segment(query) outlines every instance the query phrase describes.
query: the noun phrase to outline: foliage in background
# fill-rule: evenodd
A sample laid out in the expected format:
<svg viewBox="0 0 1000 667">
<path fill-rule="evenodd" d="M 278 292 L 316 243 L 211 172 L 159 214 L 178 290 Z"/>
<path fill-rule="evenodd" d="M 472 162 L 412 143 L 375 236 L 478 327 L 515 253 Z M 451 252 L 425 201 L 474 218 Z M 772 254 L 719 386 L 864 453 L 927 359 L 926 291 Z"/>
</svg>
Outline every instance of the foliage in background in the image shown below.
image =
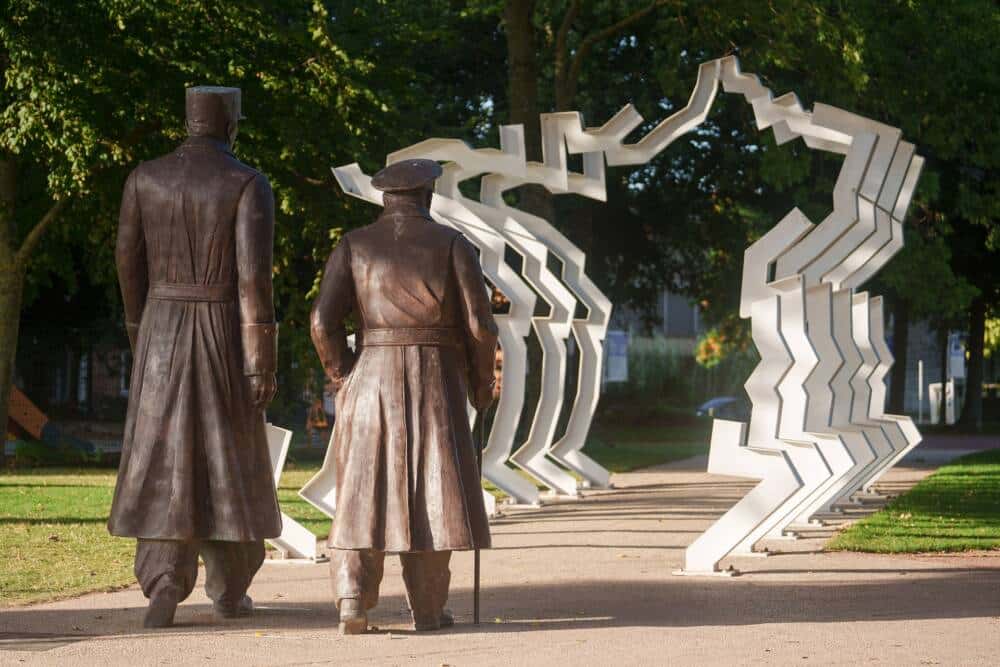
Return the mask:
<svg viewBox="0 0 1000 667">
<path fill-rule="evenodd" d="M 0 226 L 0 244 L 13 248 L 45 231 L 44 241 L 27 254 L 16 290 L 3 286 L 3 296 L 25 291 L 25 330 L 33 335 L 49 328 L 53 304 L 72 298 L 86 301 L 91 324 L 106 319 L 103 329 L 123 343 L 112 252 L 120 190 L 127 172 L 141 161 L 171 151 L 183 138 L 184 88 L 202 83 L 242 87 L 246 119 L 235 149 L 242 159 L 265 172 L 274 186 L 277 209 L 275 292 L 282 334 L 281 393 L 274 409 L 278 413 L 294 409 L 319 370 L 307 334 L 307 314 L 323 261 L 343 231 L 371 220 L 374 208 L 354 203 L 336 188 L 329 167 L 359 160 L 367 171 L 377 168 L 388 152 L 430 133 L 470 132 L 467 99 L 490 80 L 477 73 L 476 63 L 456 42 L 468 19 L 445 2 L 419 7 L 378 3 L 189 2 L 173 3 L 102 0 L 80 3 L 45 3 L 23 0 L 10 3 L 0 22 L 0 63 L 4 83 L 0 116 L 0 166 L 13 175 L 13 202 Z M 419 43 L 438 43 L 427 59 L 413 59 L 412 46 Z M 1 302 L 3 322 L 15 321 L 20 303 Z M 3 350 L 13 352 L 17 331 L 4 331 Z M 434 18 L 447 20 L 449 40 L 435 26 Z M 56 200 L 59 215 L 38 224 Z M 455 85 L 464 91 L 449 98 L 441 90 Z"/>
<path fill-rule="evenodd" d="M 633 142 L 688 101 L 700 62 L 737 52 L 747 71 L 762 73 L 778 93 L 794 89 L 809 101 L 818 89 L 835 87 L 845 95 L 855 93 L 864 85 L 865 74 L 857 55 L 864 39 L 847 12 L 838 11 L 834 3 L 785 1 L 761 3 L 734 0 L 710 3 L 660 2 L 542 2 L 509 0 L 503 4 L 503 27 L 509 39 L 508 90 L 519 95 L 510 106 L 512 120 L 525 123 L 530 158 L 538 111 L 579 109 L 589 125 L 600 125 L 631 101 L 647 120 L 630 138 Z M 805 150 L 800 141 L 778 149 L 769 134 L 757 131 L 750 110 L 743 100 L 721 94 L 707 122 L 689 137 L 680 140 L 648 165 L 608 170 L 608 203 L 558 196 L 554 204 L 555 221 L 586 253 L 595 279 L 616 305 L 651 311 L 660 290 L 667 288 L 692 296 L 703 305 L 708 323 L 717 324 L 734 309 L 742 251 L 795 205 L 817 217 L 828 205 L 836 161 Z M 527 46 L 513 33 L 533 29 Z M 522 105 L 524 96 L 535 97 L 533 104 Z"/>
<path fill-rule="evenodd" d="M 628 383 L 607 383 L 603 389 L 607 402 L 618 403 L 628 401 L 669 405 L 688 410 L 693 415 L 693 407 L 715 396 L 743 396 L 742 385 L 757 360 L 756 353 L 749 351 L 728 355 L 710 366 L 699 363 L 689 350 L 678 347 L 667 339 L 635 337 L 630 342 L 628 356 Z"/>
<path fill-rule="evenodd" d="M 695 351 L 695 358 L 698 363 L 706 368 L 712 369 L 734 353 L 745 353 L 750 349 L 751 345 L 746 329 L 736 316 L 722 319 L 721 323 L 705 332 L 699 337 Z"/>
<path fill-rule="evenodd" d="M 650 121 L 633 134 L 633 141 L 687 101 L 699 62 L 726 54 L 738 54 L 745 70 L 759 74 L 777 95 L 794 90 L 807 108 L 816 102 L 832 104 L 898 127 L 928 161 L 906 229 L 909 240 L 892 273 L 872 288 L 879 293 L 888 281 L 891 315 L 904 326 L 907 320 L 900 308 L 910 306 L 951 327 L 977 331 L 975 321 L 989 304 L 997 303 L 997 155 L 998 129 L 987 109 L 1000 94 L 1000 52 L 991 45 L 1000 30 L 1000 9 L 991 1 L 935 2 L 892 0 L 885 2 L 597 2 L 506 0 L 503 23 L 511 49 L 518 48 L 521 68 L 511 67 L 509 89 L 536 96 L 531 112 L 520 110 L 525 123 L 531 123 L 537 111 L 579 109 L 593 126 L 604 122 L 628 100 Z M 817 223 L 825 216 L 841 158 L 807 150 L 800 140 L 777 147 L 770 132 L 758 132 L 745 101 L 721 93 L 707 123 L 646 166 L 608 171 L 608 204 L 558 197 L 555 203 L 557 223 L 586 251 L 597 282 L 616 303 L 649 310 L 663 286 L 691 296 L 703 306 L 706 323 L 736 332 L 730 340 L 746 340 L 746 323 L 735 318 L 743 250 L 795 205 Z M 534 28 L 528 56 L 512 33 Z M 918 280 L 906 280 L 913 265 L 921 267 Z M 906 367 L 905 349 L 897 351 L 900 368 Z M 566 84 L 567 70 L 578 78 Z M 530 22 L 518 19 L 528 11 Z"/>
<path fill-rule="evenodd" d="M 1 228 L 14 248 L 57 202 L 66 202 L 25 268 L 25 331 L 41 341 L 53 309 L 73 299 L 94 317 L 81 331 L 110 332 L 123 344 L 111 254 L 118 198 L 125 173 L 141 160 L 167 152 L 182 139 L 183 87 L 207 82 L 243 87 L 247 117 L 236 152 L 271 178 L 278 203 L 275 284 L 282 329 L 281 384 L 275 415 L 302 411 L 301 391 L 321 381 L 305 324 L 324 258 L 345 230 L 370 221 L 376 209 L 339 193 L 328 167 L 358 160 L 367 171 L 378 167 L 388 152 L 430 136 L 458 137 L 480 146 L 496 145 L 500 123 L 525 122 L 529 156 L 539 152 L 537 113 L 578 108 L 590 124 L 601 124 L 629 101 L 648 119 L 631 141 L 686 103 L 701 61 L 733 53 L 778 94 L 795 90 L 806 107 L 822 100 L 898 126 L 929 160 L 907 228 L 908 246 L 880 278 L 893 308 L 906 303 L 942 319 L 949 310 L 961 316 L 971 294 L 994 300 L 997 235 L 997 128 L 988 109 L 999 95 L 996 38 L 1000 12 L 990 0 L 954 2 L 791 0 L 696 3 L 673 1 L 484 0 L 411 3 L 331 0 L 292 4 L 272 0 L 170 3 L 115 0 L 62 3 L 13 0 L 0 20 L 0 66 L 3 70 L 0 165 L 13 165 L 15 197 Z M 588 254 L 589 273 L 616 304 L 651 313 L 658 290 L 669 288 L 701 303 L 703 320 L 723 334 L 704 338 L 704 362 L 746 343 L 746 323 L 735 317 L 743 250 L 795 205 L 817 222 L 827 213 L 840 158 L 806 150 L 800 140 L 778 147 L 770 132 L 759 132 L 743 99 L 721 93 L 707 123 L 645 167 L 609 169 L 607 204 L 566 195 L 549 203 L 555 223 Z"/>
<path fill-rule="evenodd" d="M 986 332 L 985 337 L 985 348 L 984 353 L 986 357 L 991 358 L 1000 348 L 1000 318 L 993 317 L 987 320 L 985 327 Z"/>
</svg>

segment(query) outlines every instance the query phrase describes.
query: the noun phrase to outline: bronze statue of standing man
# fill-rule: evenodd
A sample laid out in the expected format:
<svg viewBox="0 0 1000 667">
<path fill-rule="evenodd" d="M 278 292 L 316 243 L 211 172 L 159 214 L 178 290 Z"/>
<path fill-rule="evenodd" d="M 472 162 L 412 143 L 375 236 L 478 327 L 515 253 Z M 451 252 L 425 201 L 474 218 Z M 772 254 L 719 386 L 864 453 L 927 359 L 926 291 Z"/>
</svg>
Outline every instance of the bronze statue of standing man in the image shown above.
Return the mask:
<svg viewBox="0 0 1000 667">
<path fill-rule="evenodd" d="M 199 553 L 206 563 L 206 589 L 218 616 L 246 616 L 253 607 L 245 592 L 264 558 L 264 540 L 281 534 L 281 522 L 268 451 L 263 410 L 275 395 L 276 327 L 272 298 L 273 196 L 266 177 L 237 160 L 231 151 L 240 117 L 240 89 L 197 86 L 186 91 L 186 123 L 190 137 L 173 153 L 137 166 L 126 181 L 117 236 L 116 258 L 128 332 L 134 359 L 121 461 L 109 523 L 112 535 L 137 538 L 135 573 L 150 604 L 144 621 L 147 628 L 171 625 L 177 604 L 190 594 L 196 581 Z"/>
<path fill-rule="evenodd" d="M 368 610 L 376 606 L 385 553 L 399 553 L 415 629 L 432 630 L 454 622 L 444 609 L 450 580 L 449 562 L 451 551 L 489 548 L 490 536 L 467 413 L 467 399 L 480 411 L 491 403 L 497 330 L 476 251 L 459 232 L 433 222 L 429 213 L 433 182 L 442 172 L 436 161 L 409 160 L 389 166 L 376 175 L 371 184 L 384 192 L 384 211 L 374 224 L 347 234 L 330 255 L 312 315 L 312 335 L 323 366 L 338 392 L 333 444 L 337 470 L 336 513 L 329 540 L 334 593 L 340 613 L 340 630 L 347 635 L 366 631 Z M 357 356 L 348 349 L 344 319 L 353 314 L 357 323 Z"/>
</svg>

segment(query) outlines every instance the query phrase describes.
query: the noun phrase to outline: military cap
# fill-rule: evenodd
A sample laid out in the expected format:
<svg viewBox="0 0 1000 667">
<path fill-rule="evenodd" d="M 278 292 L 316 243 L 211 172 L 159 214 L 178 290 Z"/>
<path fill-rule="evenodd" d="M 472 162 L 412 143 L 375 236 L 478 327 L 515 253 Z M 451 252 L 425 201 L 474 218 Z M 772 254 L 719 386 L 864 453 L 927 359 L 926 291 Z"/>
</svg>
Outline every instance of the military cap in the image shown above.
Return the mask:
<svg viewBox="0 0 1000 667">
<path fill-rule="evenodd" d="M 244 118 L 241 111 L 241 90 L 237 88 L 216 86 L 197 86 L 186 89 L 186 117 L 189 124 L 197 126 L 202 124 L 211 126 L 223 119 L 227 120 Z"/>
<path fill-rule="evenodd" d="M 395 163 L 386 167 L 375 174 L 371 183 L 374 188 L 386 192 L 396 192 L 420 189 L 430 185 L 444 172 L 441 167 L 435 160 L 421 159 L 411 159 Z"/>
</svg>

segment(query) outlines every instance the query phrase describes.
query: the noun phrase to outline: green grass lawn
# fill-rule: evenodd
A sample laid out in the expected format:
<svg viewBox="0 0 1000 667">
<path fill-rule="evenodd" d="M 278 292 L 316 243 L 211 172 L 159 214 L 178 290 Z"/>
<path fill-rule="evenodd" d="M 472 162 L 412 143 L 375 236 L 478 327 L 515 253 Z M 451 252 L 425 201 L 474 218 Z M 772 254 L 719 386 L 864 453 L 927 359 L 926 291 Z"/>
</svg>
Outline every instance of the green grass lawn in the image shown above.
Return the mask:
<svg viewBox="0 0 1000 667">
<path fill-rule="evenodd" d="M 1000 549 L 1000 448 L 970 455 L 944 466 L 878 512 L 853 525 L 832 540 L 827 549 L 890 553 L 935 552 Z"/>
<path fill-rule="evenodd" d="M 107 532 L 106 521 L 112 498 L 116 471 L 112 469 L 89 468 L 79 469 L 53 468 L 37 468 L 0 474 L 0 563 L 0 606 L 67 597 L 89 591 L 112 589 L 133 583 L 132 561 L 135 540 L 111 537 Z M 320 535 L 326 535 L 330 522 L 326 517 L 299 498 L 296 492 L 318 468 L 318 464 L 305 466 L 289 464 L 283 476 L 279 496 L 283 510 Z"/>
<path fill-rule="evenodd" d="M 73 594 L 122 586 L 130 582 L 134 542 L 110 537 L 105 526 L 113 492 L 115 471 L 100 469 L 79 469 L 40 468 L 0 476 L 0 605 L 60 597 Z"/>
<path fill-rule="evenodd" d="M 615 426 L 596 425 L 583 452 L 613 472 L 623 472 L 683 459 L 707 453 L 711 428 L 711 420 L 666 426 L 648 425 Z"/>
<path fill-rule="evenodd" d="M 36 468 L 0 473 L 0 589 L 0 606 L 53 599 L 98 590 L 112 589 L 133 583 L 132 562 L 135 540 L 110 537 L 106 529 L 107 514 L 111 503 L 116 470 L 96 468 Z M 705 423 L 688 423 L 678 426 L 596 427 L 585 452 L 613 471 L 621 472 L 707 452 L 709 424 Z M 319 469 L 320 461 L 287 464 L 279 487 L 279 498 L 283 511 L 323 538 L 330 528 L 330 520 L 299 497 L 296 492 Z"/>
</svg>

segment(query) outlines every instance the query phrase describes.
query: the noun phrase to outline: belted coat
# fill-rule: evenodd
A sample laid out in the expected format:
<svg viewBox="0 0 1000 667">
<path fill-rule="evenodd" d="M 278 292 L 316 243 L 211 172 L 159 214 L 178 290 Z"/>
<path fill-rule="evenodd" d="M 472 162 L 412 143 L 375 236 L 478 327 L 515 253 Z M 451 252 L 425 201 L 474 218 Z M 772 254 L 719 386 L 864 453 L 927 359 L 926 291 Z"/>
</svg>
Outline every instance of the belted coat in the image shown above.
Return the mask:
<svg viewBox="0 0 1000 667">
<path fill-rule="evenodd" d="M 312 336 L 327 374 L 338 389 L 333 439 L 337 475 L 336 510 L 328 546 L 340 549 L 372 549 L 394 552 L 458 550 L 489 547 L 490 537 L 467 411 L 468 399 L 482 408 L 490 403 L 497 332 L 478 258 L 471 244 L 458 232 L 433 221 L 423 206 L 392 206 L 375 223 L 345 235 L 328 259 L 312 318 Z M 347 346 L 345 321 L 352 313 L 357 327 L 357 356 Z"/>
<path fill-rule="evenodd" d="M 121 462 L 108 527 L 112 535 L 179 540 L 198 539 L 252 541 L 280 535 L 281 521 L 269 458 L 263 412 L 253 407 L 247 376 L 275 372 L 276 334 L 272 296 L 273 196 L 266 177 L 238 161 L 221 141 L 193 136 L 170 155 L 139 165 L 128 178 L 122 200 L 116 248 L 116 259 L 128 330 L 133 349 L 133 364 Z"/>
</svg>

